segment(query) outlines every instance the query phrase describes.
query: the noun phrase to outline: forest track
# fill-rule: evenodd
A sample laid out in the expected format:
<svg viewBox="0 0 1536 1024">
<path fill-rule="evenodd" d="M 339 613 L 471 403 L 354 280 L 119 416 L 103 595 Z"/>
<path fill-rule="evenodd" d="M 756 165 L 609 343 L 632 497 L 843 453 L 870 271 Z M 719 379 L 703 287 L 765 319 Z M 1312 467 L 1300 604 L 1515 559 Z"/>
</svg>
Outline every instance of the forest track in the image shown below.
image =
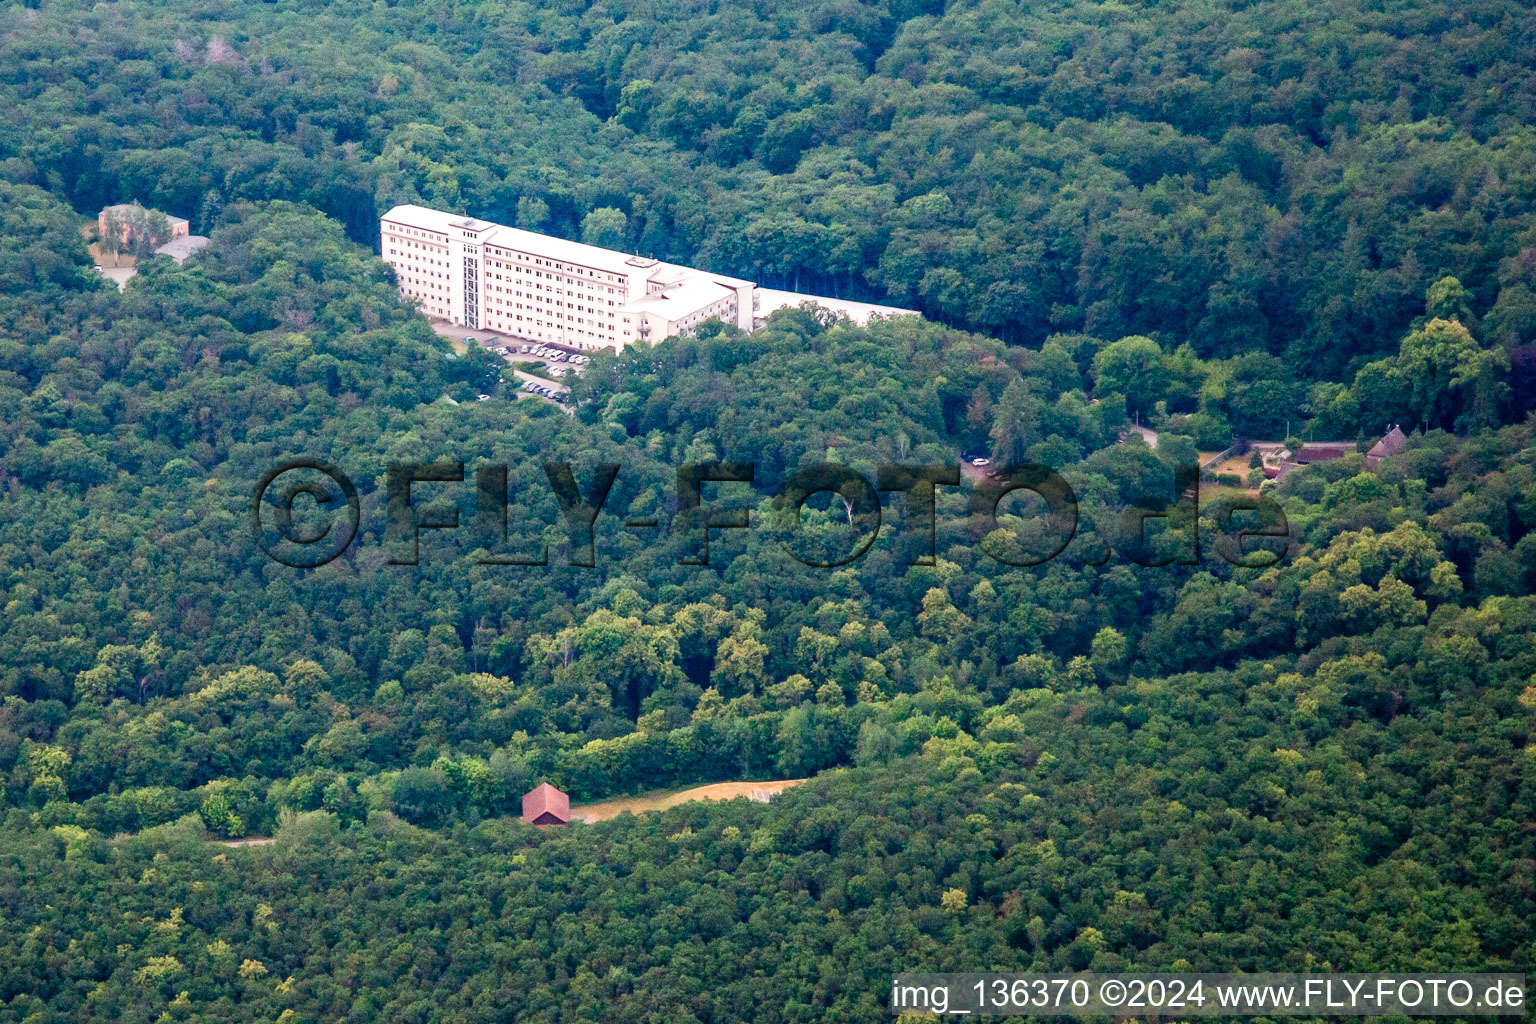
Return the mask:
<svg viewBox="0 0 1536 1024">
<path fill-rule="evenodd" d="M 806 781 L 799 779 L 758 782 L 732 782 L 711 784 L 680 791 L 617 799 L 573 807 L 572 819 L 590 823 L 614 818 L 625 812 L 638 814 L 647 811 L 660 811 L 688 802 L 698 800 L 712 801 L 744 798 L 758 802 L 766 802 L 782 791 Z"/>
</svg>

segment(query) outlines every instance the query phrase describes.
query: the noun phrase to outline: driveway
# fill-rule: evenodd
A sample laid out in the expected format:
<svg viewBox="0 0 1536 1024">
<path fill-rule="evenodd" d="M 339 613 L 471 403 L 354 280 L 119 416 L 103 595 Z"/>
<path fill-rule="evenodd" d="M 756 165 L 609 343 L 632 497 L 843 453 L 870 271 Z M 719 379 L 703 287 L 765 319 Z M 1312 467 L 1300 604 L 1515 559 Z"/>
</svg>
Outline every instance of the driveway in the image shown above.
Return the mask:
<svg viewBox="0 0 1536 1024">
<path fill-rule="evenodd" d="M 99 267 L 98 272 L 104 277 L 115 282 L 120 292 L 124 289 L 128 280 L 136 276 L 137 271 L 135 266 L 126 266 L 124 267 Z"/>
</svg>

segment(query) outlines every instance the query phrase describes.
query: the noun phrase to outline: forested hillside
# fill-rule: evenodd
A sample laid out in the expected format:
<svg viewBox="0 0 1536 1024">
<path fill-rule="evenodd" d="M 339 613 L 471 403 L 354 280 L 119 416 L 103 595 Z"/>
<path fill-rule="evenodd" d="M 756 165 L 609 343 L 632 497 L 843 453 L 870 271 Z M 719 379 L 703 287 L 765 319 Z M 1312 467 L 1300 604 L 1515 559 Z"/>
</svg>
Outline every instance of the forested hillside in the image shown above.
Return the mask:
<svg viewBox="0 0 1536 1024">
<path fill-rule="evenodd" d="M 100 4 L 52 1 L 0 13 L 0 174 L 46 187 L 92 216 L 103 203 L 137 198 L 211 227 L 223 206 L 244 199 L 305 200 L 342 221 L 354 241 L 375 243 L 379 212 L 410 201 L 577 237 L 592 210 L 621 210 L 624 242 L 642 251 L 778 284 L 914 304 L 936 319 L 1037 346 L 1048 334 L 1147 335 L 1206 357 L 1268 350 L 1309 376 L 1339 376 L 1394 348 L 1430 283 L 1446 273 L 1461 278 L 1491 343 L 1527 345 L 1536 322 L 1533 240 L 1536 13 L 1518 0 L 1115 4 L 1073 0 L 1040 4 L 882 0 L 548 4 L 431 0 L 256 3 L 178 0 Z"/>
<path fill-rule="evenodd" d="M 226 207 L 209 248 L 183 266 L 151 259 L 123 293 L 96 279 L 68 209 L 34 187 L 4 187 L 3 528 L 5 622 L 0 747 L 7 815 L 0 836 L 0 1019 L 353 1020 L 523 1019 L 876 1020 L 891 967 L 1524 967 L 1530 962 L 1536 641 L 1531 423 L 1470 379 L 1436 398 L 1441 421 L 1476 433 L 1429 432 L 1371 474 L 1358 455 L 1296 473 L 1277 490 L 1297 545 L 1272 568 L 1240 569 L 1209 553 L 1221 507 L 1207 510 L 1203 561 L 1148 569 L 1105 550 L 1120 509 L 1172 491 L 1172 466 L 1195 451 L 1194 439 L 1166 428 L 1158 448 L 1115 441 L 1128 407 L 1232 395 L 1237 363 L 1070 335 L 1029 350 L 909 318 L 857 329 L 807 311 L 786 312 L 750 338 L 723 326 L 592 364 L 574 417 L 541 402 L 465 402 L 495 371 L 450 349 L 401 303 L 380 262 L 318 213 L 286 203 Z M 908 566 L 895 508 L 871 553 L 838 571 L 792 561 L 771 528 L 769 494 L 806 463 L 949 462 L 963 445 L 989 445 L 1059 465 L 1082 503 L 1083 534 L 1062 557 L 1031 570 L 999 563 L 1041 540 L 1030 505 L 1005 505 L 995 530 L 957 487 L 939 489 L 936 566 Z M 470 529 L 424 536 L 419 567 L 385 564 L 383 469 L 392 460 L 507 462 L 513 545 L 549 544 L 549 567 L 486 566 Z M 257 476 L 295 451 L 342 465 L 361 490 L 363 532 L 346 556 L 311 572 L 278 566 L 255 545 L 244 515 Z M 697 806 L 545 834 L 508 820 L 531 783 L 550 779 L 580 799 L 699 781 L 818 775 L 768 806 Z M 708 567 L 678 565 L 674 465 L 714 457 L 758 462 L 753 529 L 717 533 Z M 540 462 L 623 465 L 597 526 L 594 569 L 568 566 L 571 545 Z M 1444 282 L 1380 374 L 1465 334 Z M 1163 554 L 1184 549 L 1193 525 L 1176 519 L 1156 536 Z M 839 517 L 813 501 L 807 528 L 843 541 Z M 277 833 L 275 846 L 223 849 L 206 839 Z M 455 500 L 469 523 L 473 494 L 441 486 L 418 500 Z M 1473 342 L 1450 349 L 1479 366 L 1499 351 Z M 652 536 L 619 525 L 644 514 L 664 521 Z M 1118 364 L 1153 367 L 1109 391 Z"/>
<path fill-rule="evenodd" d="M 1536 951 L 1536 233 L 1536 14 L 1518 0 L 1198 3 L 790 0 L 568 3 L 45 0 L 0 9 L 0 1022 L 881 1021 L 895 970 L 1531 970 Z M 927 316 L 854 325 L 808 307 L 780 312 L 751 336 L 710 321 L 696 335 L 596 358 L 572 385 L 570 408 L 512 396 L 501 361 L 474 347 L 458 355 L 401 296 L 377 249 L 377 215 L 412 201 L 801 288 L 919 307 Z M 834 569 L 796 561 L 773 495 L 806 466 L 953 465 L 961 451 L 1056 469 L 1077 499 L 1077 534 L 1061 555 L 1036 499 L 977 504 L 980 468 L 938 491 L 931 553 L 916 503 L 892 490 L 869 552 Z M 360 531 L 345 555 L 311 571 L 280 565 L 259 547 L 248 517 L 262 473 L 293 455 L 328 461 L 357 483 Z M 548 780 L 580 802 L 701 782 L 806 778 L 769 805 L 730 802 L 540 831 L 517 820 L 523 792 Z M 1228 514 L 1265 475 L 1261 458 L 1181 499 L 1194 460 L 1252 440 L 1359 447 L 1265 485 L 1289 533 L 1253 558 L 1222 558 L 1245 521 Z M 147 256 L 121 292 L 93 270 L 88 226 L 103 203 L 136 200 L 188 218 L 211 244 L 182 263 Z M 459 528 L 422 531 L 419 565 L 400 565 L 386 529 L 388 466 L 463 461 L 465 483 L 416 483 L 415 505 L 458 509 Z M 712 532 L 707 566 L 679 516 L 677 466 L 715 460 L 755 464 L 753 483 L 709 485 L 708 503 L 750 513 L 750 527 Z M 603 464 L 619 464 L 586 565 L 543 465 L 557 461 L 585 488 Z M 838 552 L 858 545 L 853 512 L 823 493 L 807 503 L 801 537 Z M 481 530 L 475 471 L 508 466 L 506 537 Z M 1395 423 L 1407 450 L 1371 463 L 1364 454 Z M 544 549 L 546 566 L 491 564 Z"/>
</svg>

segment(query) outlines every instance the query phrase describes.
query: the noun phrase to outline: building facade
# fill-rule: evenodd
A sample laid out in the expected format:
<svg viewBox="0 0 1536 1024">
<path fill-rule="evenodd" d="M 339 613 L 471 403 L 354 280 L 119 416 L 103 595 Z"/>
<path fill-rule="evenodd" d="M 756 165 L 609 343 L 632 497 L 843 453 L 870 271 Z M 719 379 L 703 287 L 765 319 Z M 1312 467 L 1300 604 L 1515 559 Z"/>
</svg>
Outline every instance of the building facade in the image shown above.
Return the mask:
<svg viewBox="0 0 1536 1024">
<path fill-rule="evenodd" d="M 131 244 L 136 232 L 153 230 L 154 218 L 158 211 L 150 210 L 136 203 L 114 204 L 104 208 L 98 213 L 98 238 L 104 240 L 115 232 L 118 236 L 119 245 L 125 247 Z M 165 214 L 158 214 L 166 219 L 163 228 L 167 235 L 153 238 L 154 244 L 161 245 L 189 235 L 189 223 L 186 219 Z"/>
<path fill-rule="evenodd" d="M 401 293 L 418 300 L 425 314 L 462 326 L 574 349 L 621 349 L 637 341 L 655 342 L 671 335 L 691 333 L 701 323 L 714 317 L 752 331 L 758 299 L 755 283 L 414 205 L 396 206 L 381 218 L 381 257 L 395 269 Z"/>
</svg>

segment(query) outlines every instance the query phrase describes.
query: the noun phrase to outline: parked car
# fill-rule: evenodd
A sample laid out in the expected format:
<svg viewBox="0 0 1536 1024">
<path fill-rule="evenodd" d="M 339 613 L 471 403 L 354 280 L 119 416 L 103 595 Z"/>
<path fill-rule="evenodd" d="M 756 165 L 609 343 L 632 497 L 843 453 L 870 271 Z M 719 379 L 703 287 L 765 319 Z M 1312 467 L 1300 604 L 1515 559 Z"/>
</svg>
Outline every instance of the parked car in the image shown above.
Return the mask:
<svg viewBox="0 0 1536 1024">
<path fill-rule="evenodd" d="M 491 396 L 487 394 L 479 394 L 477 397 L 477 401 L 485 401 L 490 400 Z"/>
<path fill-rule="evenodd" d="M 990 465 L 990 460 L 983 457 L 976 457 L 971 460 L 971 464 L 976 467 L 985 467 Z"/>
<path fill-rule="evenodd" d="M 522 344 L 519 349 L 520 353 L 526 353 L 530 352 L 531 348 L 530 344 Z"/>
</svg>

